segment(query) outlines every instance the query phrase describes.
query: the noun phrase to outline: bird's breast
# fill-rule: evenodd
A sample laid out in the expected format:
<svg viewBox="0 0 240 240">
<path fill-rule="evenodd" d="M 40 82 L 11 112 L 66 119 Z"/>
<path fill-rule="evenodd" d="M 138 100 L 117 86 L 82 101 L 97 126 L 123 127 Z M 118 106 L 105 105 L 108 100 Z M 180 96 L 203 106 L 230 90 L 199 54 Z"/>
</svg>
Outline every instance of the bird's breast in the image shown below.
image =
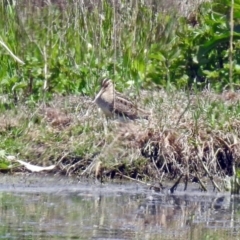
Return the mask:
<svg viewBox="0 0 240 240">
<path fill-rule="evenodd" d="M 104 113 L 105 115 L 110 116 L 113 114 L 112 111 L 112 106 L 113 104 L 105 99 L 103 98 L 99 98 L 95 100 L 97 101 L 96 102 L 99 107 Z"/>
</svg>

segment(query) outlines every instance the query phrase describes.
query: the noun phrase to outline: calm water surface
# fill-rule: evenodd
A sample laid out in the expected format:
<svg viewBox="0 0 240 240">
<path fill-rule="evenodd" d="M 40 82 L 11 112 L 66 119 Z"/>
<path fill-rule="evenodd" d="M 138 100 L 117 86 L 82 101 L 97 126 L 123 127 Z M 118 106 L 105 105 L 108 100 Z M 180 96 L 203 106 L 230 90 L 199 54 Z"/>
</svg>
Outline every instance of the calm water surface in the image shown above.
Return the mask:
<svg viewBox="0 0 240 240">
<path fill-rule="evenodd" d="M 240 239 L 240 197 L 231 197 L 227 194 L 212 193 L 204 194 L 193 189 L 187 192 L 179 191 L 174 194 L 167 194 L 156 193 L 143 186 L 131 183 L 112 183 L 101 185 L 60 178 L 53 178 L 41 175 L 18 177 L 2 175 L 0 181 L 0 239 L 115 239 L 208 239 Z"/>
</svg>

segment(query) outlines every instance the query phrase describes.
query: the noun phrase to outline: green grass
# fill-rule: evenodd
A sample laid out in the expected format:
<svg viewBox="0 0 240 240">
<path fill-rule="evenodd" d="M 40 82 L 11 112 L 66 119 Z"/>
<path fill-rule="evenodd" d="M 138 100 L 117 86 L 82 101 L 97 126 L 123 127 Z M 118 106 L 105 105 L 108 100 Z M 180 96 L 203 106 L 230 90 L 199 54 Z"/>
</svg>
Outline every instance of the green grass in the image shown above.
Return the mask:
<svg viewBox="0 0 240 240">
<path fill-rule="evenodd" d="M 16 91 L 17 96 L 22 94 L 25 96 L 31 95 L 36 96 L 54 92 L 63 93 L 79 93 L 92 94 L 96 89 L 96 81 L 104 75 L 115 76 L 115 80 L 126 79 L 137 81 L 143 80 L 146 61 L 146 57 L 143 52 L 149 48 L 152 40 L 148 31 L 154 23 L 150 20 L 153 18 L 153 13 L 144 6 L 139 5 L 132 9 L 126 2 L 122 9 L 117 9 L 117 6 L 112 6 L 104 0 L 99 6 L 93 6 L 93 10 L 89 10 L 79 3 L 65 5 L 64 13 L 55 5 L 34 10 L 31 14 L 25 14 L 28 8 L 9 6 L 0 8 L 1 16 L 0 22 L 1 30 L 0 34 L 3 42 L 26 64 L 22 65 L 11 58 L 6 50 L 2 49 L 2 91 L 9 93 L 11 88 Z M 140 18 L 140 13 L 144 13 L 144 18 Z M 127 80 L 122 84 L 128 85 Z M 4 19 L 8 19 L 7 24 Z"/>
<path fill-rule="evenodd" d="M 195 83 L 202 89 L 207 81 L 211 83 L 212 87 L 219 90 L 230 83 L 228 77 L 229 66 L 227 57 L 229 41 L 226 35 L 229 30 L 225 7 L 222 3 L 218 4 L 210 3 L 203 4 L 199 7 L 199 11 L 189 12 L 198 23 L 193 26 L 190 19 L 183 17 L 176 7 L 171 10 L 159 11 L 163 8 L 161 1 L 153 8 L 147 0 L 140 3 L 124 2 L 120 5 L 116 3 L 112 4 L 108 1 L 99 1 L 95 4 L 84 5 L 77 1 L 68 3 L 61 9 L 58 4 L 40 6 L 31 6 L 31 2 L 26 0 L 16 5 L 5 4 L 1 0 L 0 9 L 0 40 L 1 62 L 0 81 L 2 94 L 7 94 L 16 101 L 21 99 L 34 101 L 40 99 L 48 99 L 53 93 L 66 94 L 80 94 L 90 95 L 94 94 L 98 86 L 98 79 L 104 77 L 112 77 L 120 90 L 131 87 L 138 92 L 142 88 L 152 87 L 156 84 L 166 88 L 173 86 L 180 88 L 186 88 Z M 233 83 L 237 83 L 239 75 L 237 33 L 236 33 L 235 50 L 233 72 Z M 170 6 L 174 6 L 174 0 Z"/>
</svg>

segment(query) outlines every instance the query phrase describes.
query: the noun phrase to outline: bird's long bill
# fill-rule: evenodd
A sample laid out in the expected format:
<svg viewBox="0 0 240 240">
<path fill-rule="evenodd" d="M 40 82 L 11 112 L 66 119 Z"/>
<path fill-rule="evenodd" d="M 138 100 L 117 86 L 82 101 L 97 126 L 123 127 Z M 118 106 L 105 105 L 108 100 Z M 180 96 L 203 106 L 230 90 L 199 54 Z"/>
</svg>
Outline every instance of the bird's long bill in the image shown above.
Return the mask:
<svg viewBox="0 0 240 240">
<path fill-rule="evenodd" d="M 103 88 L 101 88 L 99 92 L 96 96 L 93 102 L 93 103 L 97 102 L 95 101 L 100 97 L 103 92 Z"/>
</svg>

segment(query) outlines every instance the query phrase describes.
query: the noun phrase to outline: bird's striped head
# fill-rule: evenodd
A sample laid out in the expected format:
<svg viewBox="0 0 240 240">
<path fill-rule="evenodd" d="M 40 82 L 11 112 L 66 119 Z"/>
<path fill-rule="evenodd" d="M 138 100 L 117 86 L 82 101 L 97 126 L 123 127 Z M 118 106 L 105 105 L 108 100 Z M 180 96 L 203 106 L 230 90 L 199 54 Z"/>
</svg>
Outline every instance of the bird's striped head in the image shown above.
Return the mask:
<svg viewBox="0 0 240 240">
<path fill-rule="evenodd" d="M 103 94 L 107 92 L 111 94 L 114 90 L 114 88 L 112 80 L 108 78 L 104 78 L 103 80 L 102 78 L 101 84 L 101 88 L 99 92 L 96 96 L 94 100 L 95 103 L 99 97 L 100 98 L 102 95 Z"/>
<path fill-rule="evenodd" d="M 112 80 L 108 78 L 104 78 L 104 80 L 103 78 L 101 82 L 101 86 L 103 89 L 107 89 L 109 87 L 113 86 L 113 84 Z"/>
</svg>

